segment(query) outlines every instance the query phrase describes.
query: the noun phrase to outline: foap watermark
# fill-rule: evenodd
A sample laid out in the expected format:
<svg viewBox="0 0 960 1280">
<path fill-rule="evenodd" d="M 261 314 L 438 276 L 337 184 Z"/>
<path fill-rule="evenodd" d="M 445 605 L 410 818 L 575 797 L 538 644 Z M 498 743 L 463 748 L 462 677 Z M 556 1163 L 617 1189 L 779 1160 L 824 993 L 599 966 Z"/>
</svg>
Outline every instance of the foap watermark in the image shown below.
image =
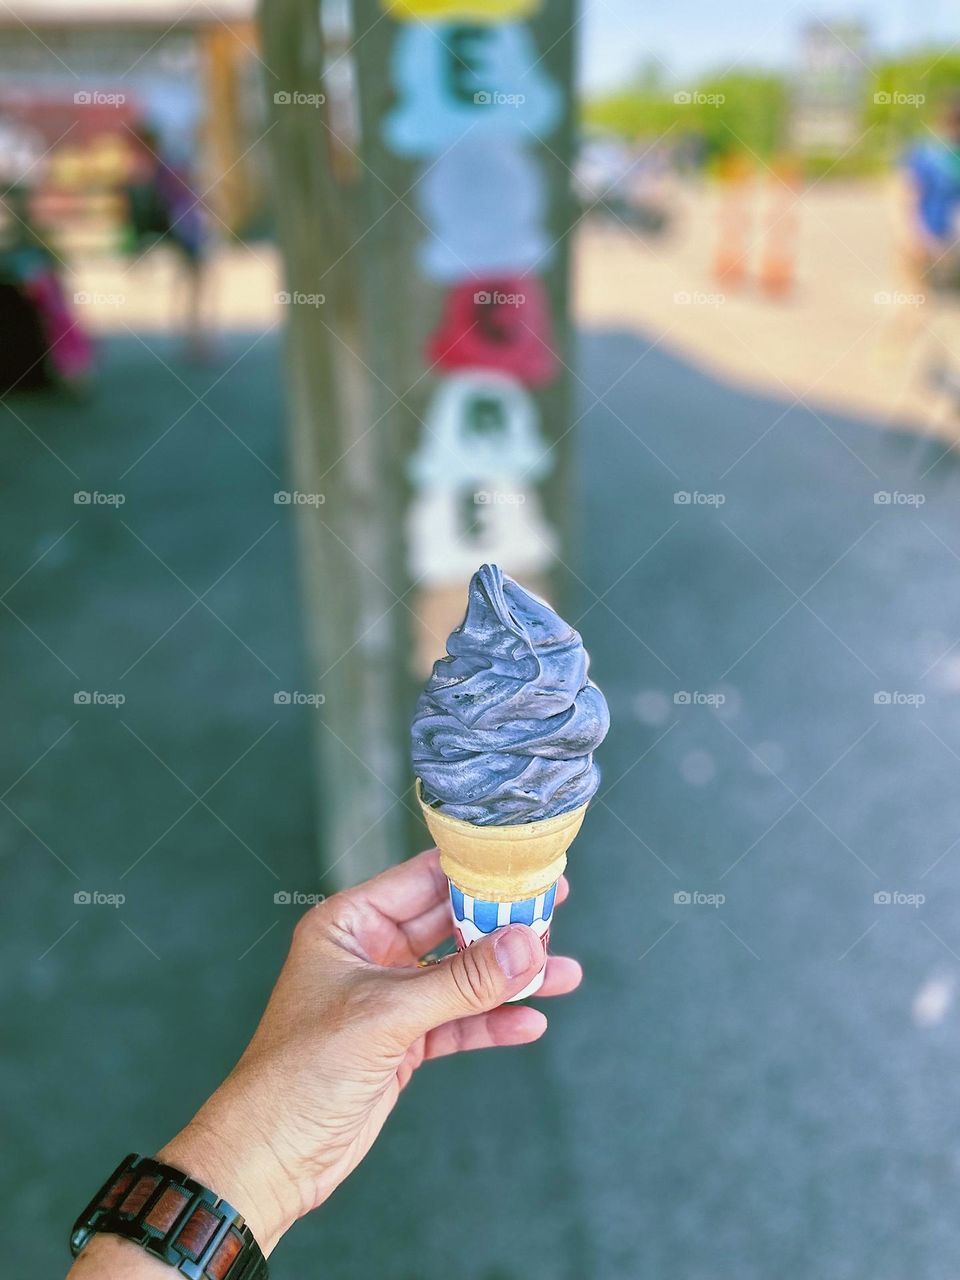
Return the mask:
<svg viewBox="0 0 960 1280">
<path fill-rule="evenodd" d="M 300 691 L 276 691 L 273 696 L 274 705 L 312 706 L 319 707 L 325 704 L 325 695 L 317 693 L 308 693 Z"/>
<path fill-rule="evenodd" d="M 317 308 L 325 304 L 326 299 L 324 294 L 295 290 L 289 291 L 284 290 L 274 293 L 274 301 L 276 305 L 311 306 Z"/>
<path fill-rule="evenodd" d="M 884 491 L 876 491 L 873 496 L 874 505 L 907 506 L 920 507 L 926 503 L 926 495 L 918 492 Z"/>
<path fill-rule="evenodd" d="M 126 94 L 119 92 L 106 92 L 98 90 L 80 90 L 73 95 L 73 101 L 75 105 L 84 106 L 123 106 L 127 100 Z"/>
<path fill-rule="evenodd" d="M 924 105 L 927 101 L 925 93 L 906 93 L 902 91 L 879 91 L 873 94 L 874 105 L 884 106 L 907 106 L 916 108 Z"/>
<path fill-rule="evenodd" d="M 873 901 L 876 906 L 909 906 L 916 909 L 923 905 L 927 899 L 923 893 L 907 893 L 897 890 L 878 891 L 873 894 Z"/>
<path fill-rule="evenodd" d="M 326 895 L 322 893 L 313 893 L 296 890 L 280 890 L 273 893 L 273 900 L 275 905 L 314 906 L 326 901 Z"/>
<path fill-rule="evenodd" d="M 122 893 L 110 893 L 98 890 L 78 890 L 73 893 L 73 901 L 75 905 L 109 906 L 117 909 L 126 902 L 126 896 Z"/>
<path fill-rule="evenodd" d="M 276 491 L 273 500 L 276 505 L 319 506 L 325 504 L 325 495 L 321 493 L 307 493 L 299 491 Z"/>
<path fill-rule="evenodd" d="M 514 492 L 495 490 L 491 491 L 483 490 L 474 493 L 473 498 L 475 505 L 491 505 L 495 506 L 512 505 L 522 505 L 526 500 L 526 495 L 521 492 Z"/>
<path fill-rule="evenodd" d="M 127 497 L 122 493 L 106 493 L 98 491 L 76 491 L 73 496 L 74 505 L 108 506 L 119 507 L 124 505 Z"/>
<path fill-rule="evenodd" d="M 879 706 L 902 706 L 919 707 L 925 705 L 926 699 L 924 693 L 910 693 L 898 691 L 876 691 L 873 696 L 873 704 Z"/>
<path fill-rule="evenodd" d="M 318 92 L 305 92 L 296 90 L 294 91 L 276 91 L 273 95 L 273 103 L 280 106 L 307 106 L 317 109 L 326 102 L 325 94 Z"/>
<path fill-rule="evenodd" d="M 719 707 L 726 703 L 726 695 L 722 693 L 714 693 L 698 691 L 686 691 L 682 690 L 674 692 L 673 699 L 674 704 L 680 706 L 698 706 Z"/>
<path fill-rule="evenodd" d="M 673 102 L 677 105 L 690 105 L 719 107 L 725 103 L 727 97 L 722 93 L 707 93 L 696 90 L 691 91 L 681 90 L 674 93 Z"/>
<path fill-rule="evenodd" d="M 81 690 L 73 693 L 73 701 L 74 705 L 93 706 L 107 706 L 118 708 L 124 705 L 127 697 L 121 693 L 109 693 L 98 691 L 91 691 Z"/>
<path fill-rule="evenodd" d="M 474 104 L 481 106 L 500 106 L 517 107 L 523 105 L 526 101 L 526 95 L 517 93 L 506 93 L 494 90 L 480 90 L 473 95 Z"/>
<path fill-rule="evenodd" d="M 676 305 L 707 306 L 718 308 L 726 303 L 726 295 L 719 292 L 691 291 L 682 290 L 674 293 L 673 300 Z"/>
<path fill-rule="evenodd" d="M 477 290 L 473 296 L 474 305 L 486 305 L 520 307 L 526 303 L 526 295 L 518 292 L 510 293 L 498 290 Z"/>
<path fill-rule="evenodd" d="M 892 291 L 878 291 L 873 294 L 873 301 L 875 305 L 909 306 L 918 308 L 924 305 L 926 301 L 926 294 L 896 290 Z"/>
<path fill-rule="evenodd" d="M 726 896 L 722 893 L 709 893 L 696 891 L 678 891 L 673 894 L 673 901 L 675 905 L 686 905 L 709 906 L 717 909 L 726 902 Z"/>
<path fill-rule="evenodd" d="M 74 293 L 74 303 L 79 306 L 121 307 L 126 303 L 126 295 L 122 293 L 105 292 L 81 290 Z"/>
<path fill-rule="evenodd" d="M 697 491 L 676 491 L 673 496 L 674 505 L 708 506 L 719 507 L 724 505 L 726 501 L 726 495 L 721 493 L 705 493 Z"/>
</svg>

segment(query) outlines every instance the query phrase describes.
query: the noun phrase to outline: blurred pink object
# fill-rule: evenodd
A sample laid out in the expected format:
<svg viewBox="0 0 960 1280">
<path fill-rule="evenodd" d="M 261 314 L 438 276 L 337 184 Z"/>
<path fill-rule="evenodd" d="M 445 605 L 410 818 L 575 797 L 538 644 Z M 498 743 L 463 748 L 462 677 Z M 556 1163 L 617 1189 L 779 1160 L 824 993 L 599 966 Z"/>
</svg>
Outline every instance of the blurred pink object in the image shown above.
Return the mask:
<svg viewBox="0 0 960 1280">
<path fill-rule="evenodd" d="M 526 385 L 535 387 L 547 384 L 557 375 L 559 364 L 554 349 L 549 305 L 542 283 L 532 275 L 476 279 L 455 285 L 446 296 L 441 323 L 427 341 L 427 361 L 445 370 L 476 369 L 492 370 L 513 376 Z"/>
<path fill-rule="evenodd" d="M 51 268 L 37 273 L 24 282 L 23 292 L 36 309 L 41 321 L 47 342 L 47 354 L 53 372 L 63 380 L 83 379 L 92 372 L 94 353 L 93 343 L 79 322 L 71 313 L 58 276 Z"/>
</svg>

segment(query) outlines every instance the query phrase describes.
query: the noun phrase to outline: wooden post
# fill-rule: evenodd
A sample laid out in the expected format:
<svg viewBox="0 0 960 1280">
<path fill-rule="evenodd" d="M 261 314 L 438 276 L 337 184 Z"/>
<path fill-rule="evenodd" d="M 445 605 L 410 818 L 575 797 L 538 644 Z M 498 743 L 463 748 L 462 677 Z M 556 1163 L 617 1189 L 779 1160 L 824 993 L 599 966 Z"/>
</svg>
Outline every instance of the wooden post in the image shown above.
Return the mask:
<svg viewBox="0 0 960 1280">
<path fill-rule="evenodd" d="M 443 398 L 467 396 L 480 430 L 502 431 L 507 407 L 522 420 L 522 464 L 504 465 L 505 499 L 535 506 L 545 518 L 510 543 L 503 565 L 510 572 L 510 552 L 556 571 L 567 559 L 564 541 L 571 363 L 567 289 L 568 238 L 575 220 L 570 198 L 573 0 L 430 3 L 435 19 L 384 14 L 384 0 L 354 0 L 352 31 L 334 33 L 314 0 L 271 0 L 262 7 L 265 62 L 274 75 L 270 82 L 278 225 L 290 295 L 323 293 L 324 302 L 289 305 L 293 474 L 299 491 L 324 494 L 323 505 L 299 507 L 312 661 L 325 702 L 318 717 L 322 864 L 348 883 L 408 854 L 421 837 L 408 763 L 408 729 L 415 691 L 414 652 L 439 656 L 447 633 L 462 615 L 469 571 L 418 569 L 414 508 L 425 513 L 429 556 L 444 561 L 447 536 L 423 502 L 448 501 L 441 465 L 439 497 L 417 474 L 417 461 L 436 449 Z M 496 168 L 501 150 L 489 111 L 499 109 L 519 176 L 538 198 L 516 216 L 529 222 L 535 248 L 488 271 L 470 264 L 475 251 L 482 258 L 484 227 L 449 212 L 469 191 L 471 152 L 457 170 L 446 162 L 458 153 L 456 132 L 420 143 L 423 103 L 409 100 L 430 77 L 490 139 L 476 161 Z M 471 357 L 479 391 L 458 366 L 445 330 L 458 297 L 470 307 L 490 283 L 515 281 L 526 302 L 515 315 L 480 310 L 465 327 L 473 345 L 488 331 L 490 357 L 480 345 Z M 527 99 L 513 115 L 477 82 L 490 39 L 521 55 L 517 96 Z M 463 472 L 461 504 L 485 485 L 468 450 L 441 458 Z M 472 571 L 486 555 L 483 538 L 458 552 Z M 399 110 L 412 112 L 413 141 L 408 145 L 394 131 Z M 420 57 L 413 81 L 403 77 L 403 58 Z M 511 321 L 513 337 L 503 343 L 496 314 Z M 440 274 L 426 266 L 430 245 L 444 263 Z M 516 345 L 523 343 L 530 374 L 517 370 Z M 508 189 L 502 218 L 509 233 L 512 189 Z M 354 85 L 356 103 L 345 102 L 344 83 Z M 327 101 L 312 108 L 305 97 L 320 93 Z M 449 225 L 436 226 L 438 200 Z M 550 550 L 535 545 L 545 528 Z"/>
<path fill-rule="evenodd" d="M 304 579 L 309 661 L 316 689 L 326 700 L 316 715 L 318 806 L 321 869 L 337 884 L 353 883 L 405 855 L 410 778 L 404 749 L 410 710 L 409 643 L 402 598 L 405 589 L 402 543 L 396 534 L 402 519 L 402 491 L 396 480 L 402 459 L 399 443 L 377 425 L 371 377 L 364 371 L 360 333 L 361 253 L 350 245 L 361 230 L 354 219 L 361 193 L 334 178 L 327 103 L 310 105 L 322 89 L 325 52 L 315 0 L 270 0 L 263 10 L 264 61 L 274 74 L 269 83 L 278 230 L 286 264 L 291 469 L 297 492 L 316 501 L 296 505 Z"/>
<path fill-rule="evenodd" d="M 256 46 L 257 34 L 253 22 L 241 22 L 236 24 L 212 23 L 198 25 L 197 38 L 203 72 L 204 93 L 207 106 L 205 125 L 205 149 L 214 182 L 203 198 L 227 229 L 234 232 L 242 228 L 263 195 L 252 180 L 250 162 L 246 154 L 249 144 L 240 117 L 240 77 L 245 63 L 254 57 L 250 50 Z"/>
</svg>

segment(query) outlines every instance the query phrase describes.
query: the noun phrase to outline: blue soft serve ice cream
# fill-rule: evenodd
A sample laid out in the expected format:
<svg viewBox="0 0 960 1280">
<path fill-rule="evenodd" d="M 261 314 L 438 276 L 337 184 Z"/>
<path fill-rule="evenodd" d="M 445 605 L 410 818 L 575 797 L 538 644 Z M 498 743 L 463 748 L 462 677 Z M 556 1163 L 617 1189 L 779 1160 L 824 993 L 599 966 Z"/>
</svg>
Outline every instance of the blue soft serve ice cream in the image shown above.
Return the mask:
<svg viewBox="0 0 960 1280">
<path fill-rule="evenodd" d="M 522 589 L 495 566 L 483 565 L 470 582 L 466 618 L 447 640 L 448 656 L 438 660 L 417 705 L 412 728 L 414 770 L 421 781 L 423 800 L 449 816 L 480 825 L 512 825 L 548 818 L 580 807 L 595 794 L 600 775 L 591 755 L 607 733 L 610 717 L 603 694 L 587 677 L 589 661 L 579 634 L 543 601 Z"/>
</svg>

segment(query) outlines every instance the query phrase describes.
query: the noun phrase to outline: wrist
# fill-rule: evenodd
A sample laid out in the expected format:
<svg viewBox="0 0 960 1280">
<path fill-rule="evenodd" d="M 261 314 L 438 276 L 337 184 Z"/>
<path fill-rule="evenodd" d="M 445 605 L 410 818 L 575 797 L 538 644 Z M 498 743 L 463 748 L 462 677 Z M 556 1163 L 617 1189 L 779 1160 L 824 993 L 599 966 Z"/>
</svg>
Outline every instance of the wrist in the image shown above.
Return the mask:
<svg viewBox="0 0 960 1280">
<path fill-rule="evenodd" d="M 294 1188 L 270 1147 L 241 1105 L 223 1094 L 223 1088 L 213 1095 L 191 1122 L 157 1153 L 157 1159 L 178 1168 L 213 1191 L 241 1213 L 265 1256 L 269 1256 L 282 1236 L 300 1214 Z"/>
</svg>

